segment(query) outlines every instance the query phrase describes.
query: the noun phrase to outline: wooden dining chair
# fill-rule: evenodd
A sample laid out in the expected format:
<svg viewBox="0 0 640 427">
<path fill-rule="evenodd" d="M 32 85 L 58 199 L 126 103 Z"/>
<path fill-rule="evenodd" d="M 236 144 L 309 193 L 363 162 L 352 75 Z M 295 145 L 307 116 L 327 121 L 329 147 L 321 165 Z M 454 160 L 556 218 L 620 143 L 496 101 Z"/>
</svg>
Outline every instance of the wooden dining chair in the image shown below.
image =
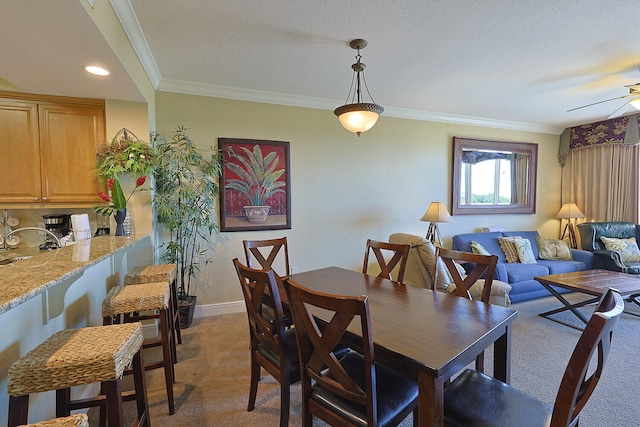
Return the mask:
<svg viewBox="0 0 640 427">
<path fill-rule="evenodd" d="M 254 410 L 260 373 L 262 367 L 280 383 L 281 397 L 281 404 L 280 427 L 288 426 L 290 395 L 290 384 L 300 381 L 300 374 L 295 333 L 294 328 L 286 328 L 279 288 L 282 286 L 282 282 L 272 269 L 266 270 L 259 270 L 251 269 L 241 264 L 237 258 L 233 260 L 243 293 L 248 317 L 250 334 L 250 354 L 251 375 L 249 400 L 247 410 Z M 271 310 L 268 316 L 263 313 L 264 306 L 269 306 Z"/>
<path fill-rule="evenodd" d="M 297 333 L 301 369 L 303 426 L 311 427 L 314 415 L 330 425 L 351 426 L 396 426 L 414 410 L 414 426 L 417 418 L 418 383 L 374 362 L 374 351 L 369 306 L 367 296 L 344 296 L 315 292 L 287 279 L 285 285 L 293 314 L 295 329 Z M 352 321 L 357 322 L 362 335 L 359 341 L 361 353 L 351 350 L 342 356 L 336 354 L 340 341 Z M 317 307 L 331 313 L 332 318 L 328 323 L 318 321 L 312 314 Z"/>
<path fill-rule="evenodd" d="M 491 294 L 491 289 L 496 266 L 499 258 L 495 255 L 484 255 L 447 249 L 438 247 L 436 250 L 436 260 L 433 284 L 437 283 L 438 267 L 437 269 L 438 260 L 442 260 L 446 268 L 450 274 L 455 285 L 455 294 L 464 298 L 472 299 L 470 291 L 471 287 L 484 275 L 484 283 L 481 297 L 481 301 L 488 304 Z M 484 373 L 484 351 L 476 359 L 476 370 Z M 461 263 L 473 267 L 465 274 L 460 273 L 462 270 Z"/>
<path fill-rule="evenodd" d="M 608 289 L 601 299 L 595 311 L 581 335 L 570 358 L 559 387 L 553 407 L 503 382 L 471 369 L 466 370 L 445 389 L 444 406 L 446 425 L 471 427 L 478 426 L 548 426 L 555 427 L 578 426 L 579 414 L 592 394 L 601 377 L 611 345 L 613 330 L 624 309 L 624 302 L 619 292 L 613 289 Z M 597 354 L 597 363 L 592 363 L 592 357 Z"/>
<path fill-rule="evenodd" d="M 288 250 L 288 246 L 286 237 L 263 240 L 244 240 L 243 243 L 247 266 L 253 269 L 263 269 L 265 270 L 274 269 L 278 275 L 282 278 L 288 277 L 291 273 L 290 268 Z"/>
<path fill-rule="evenodd" d="M 367 274 L 369 262 L 369 255 L 372 251 L 381 270 L 377 277 L 393 280 L 392 275 L 392 270 L 398 265 L 396 282 L 403 283 L 406 266 L 411 246 L 408 244 L 400 244 L 376 241 L 369 239 L 367 241 L 363 267 L 363 273 Z M 386 261 L 385 255 L 388 257 L 391 253 L 391 257 Z"/>
<path fill-rule="evenodd" d="M 455 285 L 455 294 L 472 300 L 470 289 L 480 278 L 484 278 L 484 284 L 481 296 L 481 301 L 485 303 L 489 303 L 492 284 L 498 259 L 497 255 L 484 255 L 442 248 L 436 248 L 436 265 L 433 283 L 437 282 L 438 269 L 437 267 L 438 259 L 441 259 L 449 272 Z M 462 265 L 471 267 L 470 271 L 462 274 L 463 269 L 458 268 Z"/>
</svg>

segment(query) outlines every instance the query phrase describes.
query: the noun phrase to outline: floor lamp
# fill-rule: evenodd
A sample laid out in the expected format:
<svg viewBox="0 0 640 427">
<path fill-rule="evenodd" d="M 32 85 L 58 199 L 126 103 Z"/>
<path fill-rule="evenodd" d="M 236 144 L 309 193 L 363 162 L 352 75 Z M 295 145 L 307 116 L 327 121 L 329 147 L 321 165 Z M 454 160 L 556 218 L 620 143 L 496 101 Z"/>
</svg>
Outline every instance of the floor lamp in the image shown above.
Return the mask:
<svg viewBox="0 0 640 427">
<path fill-rule="evenodd" d="M 420 220 L 430 223 L 426 236 L 426 239 L 431 241 L 435 246 L 443 247 L 443 244 L 440 235 L 437 223 L 440 222 L 449 222 L 452 220 L 443 202 L 431 202 L 431 203 L 428 209 Z M 438 245 L 436 245 L 437 241 Z"/>
<path fill-rule="evenodd" d="M 563 219 L 567 219 L 567 223 L 563 231 L 561 239 L 564 240 L 566 235 L 568 234 L 570 244 L 571 248 L 578 249 L 574 225 L 573 226 L 572 219 L 579 218 L 585 218 L 585 216 L 575 203 L 564 203 L 557 215 L 557 218 Z"/>
</svg>

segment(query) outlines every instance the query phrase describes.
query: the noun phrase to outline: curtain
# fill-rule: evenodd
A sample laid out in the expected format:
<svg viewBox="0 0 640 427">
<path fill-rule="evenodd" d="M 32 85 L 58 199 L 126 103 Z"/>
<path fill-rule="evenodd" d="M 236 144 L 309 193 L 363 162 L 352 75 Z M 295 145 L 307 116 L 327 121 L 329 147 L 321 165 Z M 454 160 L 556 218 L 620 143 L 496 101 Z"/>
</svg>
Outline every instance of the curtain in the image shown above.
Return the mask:
<svg viewBox="0 0 640 427">
<path fill-rule="evenodd" d="M 573 149 L 566 155 L 566 163 L 562 171 L 562 203 L 574 202 L 582 209 L 588 221 L 628 221 L 636 224 L 640 222 L 638 217 L 639 189 L 640 145 L 620 144 L 602 144 Z"/>
<path fill-rule="evenodd" d="M 514 172 L 512 175 L 512 181 L 515 187 L 515 192 L 513 192 L 512 203 L 521 204 L 528 204 L 528 198 L 532 195 L 527 194 L 528 184 L 528 172 L 529 158 L 528 154 L 517 153 L 516 157 L 513 161 L 514 168 Z"/>
</svg>

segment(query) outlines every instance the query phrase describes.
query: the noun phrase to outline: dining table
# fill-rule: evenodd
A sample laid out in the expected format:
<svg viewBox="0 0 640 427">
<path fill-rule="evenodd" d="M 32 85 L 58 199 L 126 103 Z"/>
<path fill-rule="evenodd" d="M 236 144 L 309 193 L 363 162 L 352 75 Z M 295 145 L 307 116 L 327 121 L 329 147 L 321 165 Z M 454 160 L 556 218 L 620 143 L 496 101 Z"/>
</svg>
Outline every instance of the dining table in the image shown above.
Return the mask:
<svg viewBox="0 0 640 427">
<path fill-rule="evenodd" d="M 394 281 L 337 267 L 328 267 L 291 275 L 289 279 L 307 288 L 331 294 L 356 296 L 367 295 L 369 303 L 375 361 L 417 382 L 419 388 L 418 407 L 418 426 L 442 426 L 444 422 L 444 398 L 445 382 L 475 360 L 478 355 L 493 344 L 493 376 L 506 383 L 510 383 L 511 365 L 511 336 L 512 324 L 517 315 L 517 310 L 465 299 L 445 292 L 405 285 Z M 358 351 L 360 326 L 353 322 L 344 338 L 343 343 Z M 320 310 L 313 315 L 324 321 L 330 321 L 329 314 Z M 288 306 L 287 295 L 283 291 L 282 300 L 284 306 Z"/>
</svg>

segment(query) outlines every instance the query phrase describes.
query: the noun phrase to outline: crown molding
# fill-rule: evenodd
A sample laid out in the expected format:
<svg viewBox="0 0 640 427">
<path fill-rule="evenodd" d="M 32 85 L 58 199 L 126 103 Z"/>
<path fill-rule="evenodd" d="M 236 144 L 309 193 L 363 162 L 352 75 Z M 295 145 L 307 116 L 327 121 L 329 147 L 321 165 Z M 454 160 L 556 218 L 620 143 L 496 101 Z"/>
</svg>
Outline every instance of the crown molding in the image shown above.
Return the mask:
<svg viewBox="0 0 640 427">
<path fill-rule="evenodd" d="M 341 105 L 342 101 L 258 91 L 170 80 L 161 80 L 156 90 L 162 91 L 247 101 L 299 107 L 321 109 L 333 111 L 337 106 Z M 564 128 L 526 123 L 496 120 L 477 117 L 465 116 L 399 108 L 385 106 L 384 116 L 425 121 L 440 122 L 532 132 L 559 135 L 563 132 Z"/>
</svg>

